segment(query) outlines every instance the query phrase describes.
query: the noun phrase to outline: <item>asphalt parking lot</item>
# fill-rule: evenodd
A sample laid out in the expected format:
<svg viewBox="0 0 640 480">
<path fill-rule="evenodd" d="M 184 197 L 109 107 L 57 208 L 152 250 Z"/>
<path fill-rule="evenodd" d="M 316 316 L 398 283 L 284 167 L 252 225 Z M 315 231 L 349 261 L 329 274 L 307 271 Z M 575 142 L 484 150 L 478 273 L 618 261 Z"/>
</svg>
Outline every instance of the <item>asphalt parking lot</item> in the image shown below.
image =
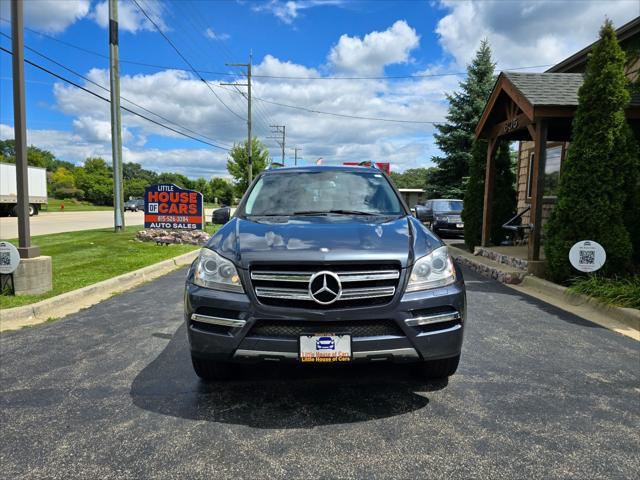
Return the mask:
<svg viewBox="0 0 640 480">
<path fill-rule="evenodd" d="M 469 315 L 460 373 L 445 382 L 424 383 L 406 367 L 377 364 L 354 368 L 285 368 L 272 365 L 245 368 L 237 381 L 203 385 L 191 371 L 185 329 L 181 318 L 183 269 L 60 321 L 0 336 L 0 477 L 5 478 L 309 478 L 636 478 L 640 461 L 640 351 L 638 342 L 587 322 L 467 271 Z"/>
</svg>

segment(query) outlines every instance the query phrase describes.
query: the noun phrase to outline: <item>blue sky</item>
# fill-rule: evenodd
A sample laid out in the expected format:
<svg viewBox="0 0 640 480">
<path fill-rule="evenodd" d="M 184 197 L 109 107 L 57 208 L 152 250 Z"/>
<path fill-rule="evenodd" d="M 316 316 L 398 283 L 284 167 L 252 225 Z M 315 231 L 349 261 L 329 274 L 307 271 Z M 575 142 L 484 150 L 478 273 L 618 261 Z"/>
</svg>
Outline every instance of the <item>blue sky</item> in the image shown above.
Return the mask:
<svg viewBox="0 0 640 480">
<path fill-rule="evenodd" d="M 640 14 L 640 2 L 633 0 L 591 1 L 384 1 L 310 0 L 274 1 L 136 0 L 209 83 L 225 105 L 190 71 L 185 63 L 130 0 L 120 1 L 120 47 L 123 97 L 173 121 L 176 129 L 188 129 L 222 146 L 246 139 L 246 102 L 240 93 L 218 85 L 222 82 L 239 81 L 243 78 L 203 72 L 239 73 L 225 62 L 245 62 L 252 49 L 255 74 L 294 77 L 428 75 L 463 71 L 481 39 L 489 38 L 499 70 L 554 64 L 594 40 L 606 14 L 618 27 Z M 430 165 L 430 158 L 438 152 L 433 143 L 433 125 L 414 121 L 441 121 L 446 113 L 445 93 L 453 91 L 462 77 L 451 75 L 407 79 L 315 80 L 255 78 L 254 95 L 262 100 L 348 115 L 403 120 L 403 123 L 350 119 L 313 113 L 256 100 L 254 104 L 254 131 L 277 159 L 280 149 L 270 137 L 269 124 L 287 125 L 287 163 L 293 157 L 293 146 L 300 147 L 305 162 L 321 157 L 328 163 L 369 159 L 391 162 L 395 170 Z M 52 150 L 58 157 L 78 163 L 95 154 L 110 159 L 108 104 L 26 65 L 28 142 Z M 108 86 L 106 7 L 104 0 L 25 0 L 25 44 L 102 85 Z M 225 174 L 226 152 L 177 135 L 124 112 L 124 161 L 136 161 L 151 169 L 180 171 L 192 177 Z M 0 138 L 11 138 L 13 123 L 10 56 L 0 51 Z M 103 95 L 107 93 L 27 50 L 25 56 Z M 8 0 L 0 0 L 0 17 L 9 20 Z M 10 35 L 9 23 L 2 20 L 0 32 Z M 10 50 L 10 40 L 0 37 L 0 45 Z M 159 65 L 155 69 L 125 61 Z M 75 45 L 99 54 L 85 52 L 65 44 Z M 124 106 L 139 110 L 124 100 Z M 159 117 L 142 112 L 164 123 Z"/>
</svg>

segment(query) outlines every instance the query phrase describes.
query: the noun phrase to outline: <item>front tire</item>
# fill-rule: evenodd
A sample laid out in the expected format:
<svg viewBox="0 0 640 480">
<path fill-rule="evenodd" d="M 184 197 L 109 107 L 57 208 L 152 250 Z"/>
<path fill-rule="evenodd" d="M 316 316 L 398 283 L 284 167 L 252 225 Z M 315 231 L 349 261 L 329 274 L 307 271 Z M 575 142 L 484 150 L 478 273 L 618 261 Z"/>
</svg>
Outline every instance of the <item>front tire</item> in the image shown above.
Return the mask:
<svg viewBox="0 0 640 480">
<path fill-rule="evenodd" d="M 230 379 L 233 375 L 232 365 L 227 362 L 222 362 L 203 359 L 191 355 L 193 368 L 197 376 L 206 382 L 225 380 Z"/>
<path fill-rule="evenodd" d="M 457 370 L 460 359 L 460 355 L 444 359 L 423 362 L 419 367 L 422 375 L 427 379 L 442 379 L 453 375 Z"/>
</svg>

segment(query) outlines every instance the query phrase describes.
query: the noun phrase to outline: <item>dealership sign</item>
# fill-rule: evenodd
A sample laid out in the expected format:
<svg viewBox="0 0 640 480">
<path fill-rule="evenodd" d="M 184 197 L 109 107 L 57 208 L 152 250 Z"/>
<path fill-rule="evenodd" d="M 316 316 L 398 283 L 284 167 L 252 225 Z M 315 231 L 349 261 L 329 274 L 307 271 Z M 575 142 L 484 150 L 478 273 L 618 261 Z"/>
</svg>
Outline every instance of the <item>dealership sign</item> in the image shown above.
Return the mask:
<svg viewBox="0 0 640 480">
<path fill-rule="evenodd" d="M 172 184 L 158 184 L 145 188 L 145 215 L 144 222 L 145 228 L 156 229 L 170 229 L 193 230 L 202 229 L 204 224 L 203 196 L 200 192 L 184 189 Z"/>
<path fill-rule="evenodd" d="M 575 243 L 570 250 L 569 255 L 569 259 L 572 266 L 576 269 L 582 272 L 592 272 L 601 268 L 604 264 L 606 260 L 606 253 L 603 247 L 597 242 L 589 240 L 586 240 Z"/>
</svg>

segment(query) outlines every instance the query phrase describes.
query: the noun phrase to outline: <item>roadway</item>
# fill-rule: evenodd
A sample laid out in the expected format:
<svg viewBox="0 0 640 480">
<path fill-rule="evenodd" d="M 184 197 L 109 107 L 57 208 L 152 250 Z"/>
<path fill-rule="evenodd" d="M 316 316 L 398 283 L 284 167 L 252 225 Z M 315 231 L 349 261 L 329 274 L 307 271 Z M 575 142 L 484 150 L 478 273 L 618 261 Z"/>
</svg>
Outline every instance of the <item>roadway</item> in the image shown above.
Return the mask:
<svg viewBox="0 0 640 480">
<path fill-rule="evenodd" d="M 202 384 L 192 372 L 182 314 L 183 269 L 59 321 L 0 335 L 0 478 L 49 478 L 253 478 L 260 479 L 319 478 L 546 478 L 636 478 L 640 457 L 640 343 L 566 313 L 491 280 L 466 272 L 469 313 L 460 370 L 447 382 L 423 382 L 406 367 L 377 364 L 360 367 L 285 368 L 271 364 L 244 368 L 238 379 L 227 383 Z"/>
<path fill-rule="evenodd" d="M 65 232 L 113 227 L 114 217 L 113 211 L 77 211 L 73 212 L 41 212 L 36 216 L 30 217 L 31 235 L 33 236 Z M 0 217 L 0 239 L 13 239 L 18 237 L 17 217 Z M 143 225 L 144 212 L 125 212 L 125 225 Z M 212 209 L 206 211 L 206 218 L 210 219 Z"/>
</svg>

